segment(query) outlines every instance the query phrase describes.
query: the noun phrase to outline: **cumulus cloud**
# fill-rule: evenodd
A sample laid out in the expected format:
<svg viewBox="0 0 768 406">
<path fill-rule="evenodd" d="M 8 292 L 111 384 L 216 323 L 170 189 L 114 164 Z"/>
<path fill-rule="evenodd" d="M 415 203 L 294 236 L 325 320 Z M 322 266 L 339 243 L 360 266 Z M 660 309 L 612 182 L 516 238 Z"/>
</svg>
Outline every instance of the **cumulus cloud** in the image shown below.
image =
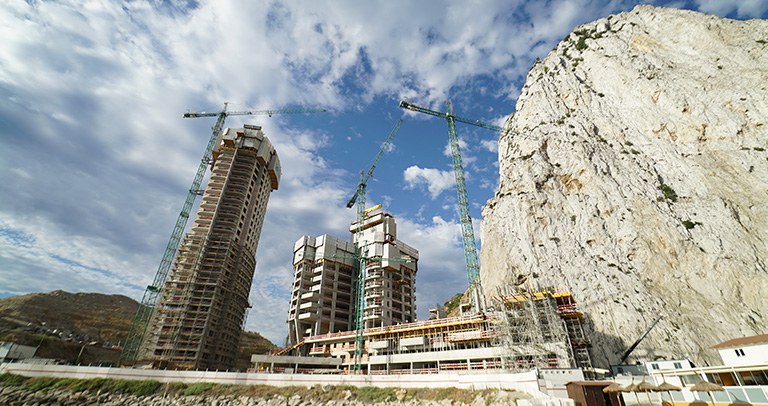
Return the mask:
<svg viewBox="0 0 768 406">
<path fill-rule="evenodd" d="M 444 171 L 433 168 L 423 168 L 415 165 L 407 168 L 403 174 L 406 185 L 406 187 L 411 189 L 419 187 L 425 187 L 429 191 L 430 195 L 433 200 L 439 196 L 444 191 L 455 185 L 455 177 L 452 171 Z"/>
<path fill-rule="evenodd" d="M 493 152 L 494 153 L 498 152 L 498 142 L 497 138 L 492 140 L 482 140 L 480 141 L 480 145 L 481 147 L 489 152 Z"/>
<path fill-rule="evenodd" d="M 736 16 L 740 18 L 763 18 L 768 11 L 768 3 L 762 0 L 694 0 L 700 10 L 707 13 L 722 15 L 728 15 L 735 12 Z"/>
<path fill-rule="evenodd" d="M 425 221 L 415 221 L 395 215 L 398 227 L 398 238 L 417 249 L 420 255 L 416 286 L 417 292 L 417 306 L 419 318 L 427 318 L 429 306 L 438 303 L 442 304 L 457 293 L 463 292 L 467 287 L 467 278 L 463 254 L 460 225 L 456 222 L 446 220 L 439 216 L 434 217 Z"/>
</svg>

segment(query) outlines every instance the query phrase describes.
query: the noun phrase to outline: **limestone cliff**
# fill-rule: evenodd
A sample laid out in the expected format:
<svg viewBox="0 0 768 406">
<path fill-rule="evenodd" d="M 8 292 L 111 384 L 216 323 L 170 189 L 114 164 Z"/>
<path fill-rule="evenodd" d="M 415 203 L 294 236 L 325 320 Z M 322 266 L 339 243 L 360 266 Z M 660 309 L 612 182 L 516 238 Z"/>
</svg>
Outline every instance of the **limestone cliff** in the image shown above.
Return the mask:
<svg viewBox="0 0 768 406">
<path fill-rule="evenodd" d="M 719 358 L 711 346 L 726 339 L 768 332 L 768 25 L 766 20 L 736 21 L 684 10 L 639 6 L 633 10 L 578 27 L 543 60 L 533 65 L 508 125 L 512 132 L 499 140 L 500 186 L 483 210 L 481 276 L 488 297 L 502 285 L 539 286 L 568 286 L 575 293 L 595 330 L 593 356 L 598 366 L 617 362 L 619 356 L 661 313 L 665 316 L 634 353 L 635 358 L 688 357 L 699 363 L 719 363 Z"/>
</svg>

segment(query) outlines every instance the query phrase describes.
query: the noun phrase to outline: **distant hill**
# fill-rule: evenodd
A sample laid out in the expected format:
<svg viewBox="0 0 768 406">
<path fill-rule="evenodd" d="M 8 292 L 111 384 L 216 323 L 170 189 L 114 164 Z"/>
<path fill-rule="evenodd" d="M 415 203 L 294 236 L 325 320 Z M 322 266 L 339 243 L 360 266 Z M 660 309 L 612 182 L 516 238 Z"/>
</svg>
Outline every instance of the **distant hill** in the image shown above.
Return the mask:
<svg viewBox="0 0 768 406">
<path fill-rule="evenodd" d="M 17 327 L 21 326 L 42 327 L 59 332 L 64 332 L 63 336 L 73 335 L 74 340 L 107 342 L 116 344 L 125 339 L 133 317 L 138 309 L 138 303 L 131 298 L 121 295 L 108 295 L 96 293 L 71 293 L 58 290 L 48 293 L 36 293 L 0 299 L 0 327 Z"/>
<path fill-rule="evenodd" d="M 20 344 L 38 346 L 37 357 L 58 359 L 72 363 L 78 362 L 84 364 L 99 363 L 116 364 L 119 358 L 120 349 L 115 348 L 125 340 L 139 304 L 128 296 L 93 293 L 72 293 L 59 290 L 48 293 L 34 293 L 0 299 L 0 341 L 12 341 Z M 275 348 L 274 344 L 255 332 L 245 332 L 242 338 L 237 364 L 238 368 L 244 369 L 250 366 L 250 355 L 254 353 L 265 353 Z"/>
</svg>

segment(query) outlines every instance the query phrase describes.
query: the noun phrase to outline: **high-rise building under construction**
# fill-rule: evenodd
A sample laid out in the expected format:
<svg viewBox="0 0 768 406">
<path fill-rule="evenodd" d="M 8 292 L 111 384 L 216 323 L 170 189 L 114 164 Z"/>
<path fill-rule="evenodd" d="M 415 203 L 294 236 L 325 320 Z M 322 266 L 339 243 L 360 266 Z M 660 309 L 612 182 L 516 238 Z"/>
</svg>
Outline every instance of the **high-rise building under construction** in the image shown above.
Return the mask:
<svg viewBox="0 0 768 406">
<path fill-rule="evenodd" d="M 139 362 L 151 362 L 157 366 L 179 369 L 201 369 L 224 370 L 233 368 L 249 303 L 248 299 L 256 263 L 255 257 L 270 192 L 277 189 L 280 178 L 280 163 L 275 149 L 259 127 L 246 125 L 242 128 L 225 130 L 213 152 L 212 172 L 192 227 L 182 241 L 171 273 L 165 284 L 139 353 Z"/>
<path fill-rule="evenodd" d="M 354 221 L 350 227 L 352 241 L 345 241 L 329 235 L 315 237 L 303 236 L 294 245 L 294 271 L 295 275 L 288 319 L 289 329 L 289 343 L 296 344 L 308 336 L 354 330 L 357 304 L 361 303 L 360 292 L 364 303 L 363 322 L 364 328 L 381 327 L 416 321 L 415 288 L 415 276 L 417 269 L 418 251 L 397 239 L 395 218 L 390 214 L 380 210 L 367 212 L 361 225 Z M 358 272 L 361 254 L 365 259 L 363 272 Z M 363 283 L 362 289 L 356 289 L 358 283 Z M 363 282 L 358 282 L 359 275 L 363 275 Z"/>
</svg>

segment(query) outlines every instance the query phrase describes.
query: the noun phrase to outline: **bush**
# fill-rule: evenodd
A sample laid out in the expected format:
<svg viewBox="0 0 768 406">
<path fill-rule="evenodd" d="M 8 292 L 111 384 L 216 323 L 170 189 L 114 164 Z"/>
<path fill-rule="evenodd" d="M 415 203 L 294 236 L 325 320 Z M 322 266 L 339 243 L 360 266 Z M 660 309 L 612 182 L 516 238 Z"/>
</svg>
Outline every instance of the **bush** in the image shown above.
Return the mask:
<svg viewBox="0 0 768 406">
<path fill-rule="evenodd" d="M 390 388 L 377 388 L 379 387 L 366 386 L 358 389 L 356 393 L 356 398 L 360 401 L 377 403 L 395 399 L 396 395 L 394 389 Z"/>
<path fill-rule="evenodd" d="M 59 378 L 58 381 L 53 384 L 51 388 L 54 389 L 62 388 L 67 389 L 71 386 L 75 385 L 76 383 L 80 381 L 81 380 L 69 378 Z"/>
<path fill-rule="evenodd" d="M 189 385 L 185 383 L 181 382 L 170 382 L 172 383 L 167 383 L 164 390 L 168 393 L 174 395 L 178 394 L 183 393 L 183 391 L 187 389 Z"/>
<path fill-rule="evenodd" d="M 52 387 L 60 381 L 60 378 L 46 377 L 36 377 L 31 379 L 26 383 L 26 387 L 32 392 L 45 391 Z"/>
<path fill-rule="evenodd" d="M 150 395 L 156 393 L 161 386 L 160 382 L 152 380 L 141 380 L 137 381 L 123 381 L 126 382 L 125 387 L 126 391 L 125 393 L 134 395 L 139 396 L 145 396 Z"/>
<path fill-rule="evenodd" d="M 97 378 L 93 379 L 82 379 L 74 380 L 66 387 L 73 392 L 97 392 L 103 389 L 109 384 L 109 380 L 102 378 Z"/>
<path fill-rule="evenodd" d="M 187 396 L 192 396 L 201 394 L 206 392 L 211 389 L 215 385 L 212 383 L 203 382 L 201 383 L 197 383 L 190 386 L 184 390 L 183 394 Z"/>
<path fill-rule="evenodd" d="M 106 392 L 126 394 L 138 396 L 145 396 L 153 394 L 161 387 L 160 382 L 152 380 L 105 380 L 104 385 L 99 388 L 101 390 Z"/>
<path fill-rule="evenodd" d="M 30 379 L 30 378 L 19 375 L 12 374 L 8 373 L 0 374 L 0 384 L 7 386 L 20 386 Z"/>
<path fill-rule="evenodd" d="M 587 37 L 583 36 L 581 37 L 580 37 L 575 46 L 576 49 L 580 51 L 581 51 L 587 48 L 588 47 L 585 41 Z"/>
<path fill-rule="evenodd" d="M 667 185 L 662 183 L 660 187 L 659 188 L 663 194 L 665 199 L 675 202 L 677 201 L 678 197 L 676 193 L 671 187 Z"/>
</svg>

